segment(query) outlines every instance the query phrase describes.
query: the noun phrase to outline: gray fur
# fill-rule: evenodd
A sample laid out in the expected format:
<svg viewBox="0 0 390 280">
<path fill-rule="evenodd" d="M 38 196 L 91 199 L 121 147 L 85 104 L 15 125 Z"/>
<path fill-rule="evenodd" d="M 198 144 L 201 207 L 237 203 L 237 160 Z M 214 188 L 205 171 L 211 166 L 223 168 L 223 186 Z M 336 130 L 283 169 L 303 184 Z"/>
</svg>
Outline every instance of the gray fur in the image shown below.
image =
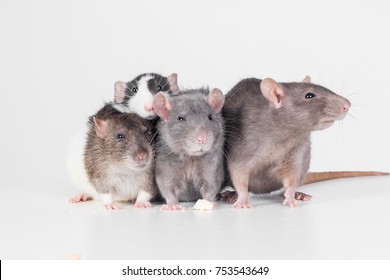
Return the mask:
<svg viewBox="0 0 390 280">
<path fill-rule="evenodd" d="M 156 180 L 160 191 L 165 200 L 168 205 L 178 204 L 179 201 L 195 201 L 201 198 L 211 201 L 215 200 L 216 195 L 220 189 L 222 184 L 224 175 L 223 162 L 224 126 L 221 112 L 214 112 L 206 100 L 209 93 L 209 89 L 198 89 L 182 91 L 176 96 L 171 96 L 169 99 L 172 105 L 172 110 L 169 114 L 169 119 L 165 122 L 162 118 L 158 123 L 157 127 L 158 131 L 158 137 L 156 147 Z M 208 141 L 204 148 L 204 152 L 195 152 L 199 147 L 196 142 L 198 130 L 205 131 Z M 186 119 L 179 122 L 179 117 Z M 208 120 L 210 116 L 213 120 Z"/>
<path fill-rule="evenodd" d="M 327 128 L 336 120 L 343 118 L 346 114 L 340 114 L 340 109 L 343 104 L 351 104 L 346 99 L 321 86 L 309 83 L 280 83 L 279 85 L 284 89 L 285 95 L 282 99 L 282 104 L 281 108 L 275 108 L 262 94 L 260 87 L 261 80 L 252 78 L 240 81 L 226 96 L 226 100 L 223 110 L 226 128 L 226 141 L 225 148 L 228 159 L 227 166 L 235 188 L 243 189 L 247 183 L 247 191 L 254 193 L 267 193 L 287 186 L 282 182 L 286 178 L 285 174 L 290 174 L 296 180 L 292 185 L 301 185 L 308 171 L 310 163 L 310 135 L 312 131 Z M 310 92 L 314 93 L 316 97 L 306 100 L 305 95 Z M 244 174 L 249 172 L 249 178 Z"/>
</svg>

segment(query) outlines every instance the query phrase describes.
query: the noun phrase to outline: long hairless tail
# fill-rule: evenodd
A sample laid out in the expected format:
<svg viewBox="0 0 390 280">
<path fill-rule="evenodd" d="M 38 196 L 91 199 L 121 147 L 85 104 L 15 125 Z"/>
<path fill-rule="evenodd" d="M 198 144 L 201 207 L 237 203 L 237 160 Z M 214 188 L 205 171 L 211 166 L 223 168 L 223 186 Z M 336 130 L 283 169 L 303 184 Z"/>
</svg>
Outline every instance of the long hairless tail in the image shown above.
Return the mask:
<svg viewBox="0 0 390 280">
<path fill-rule="evenodd" d="M 360 177 L 365 176 L 386 176 L 390 175 L 390 173 L 385 172 L 363 171 L 339 171 L 337 172 L 309 172 L 306 176 L 305 181 L 304 179 L 304 184 L 308 184 L 322 181 L 335 179 L 344 178 Z"/>
</svg>

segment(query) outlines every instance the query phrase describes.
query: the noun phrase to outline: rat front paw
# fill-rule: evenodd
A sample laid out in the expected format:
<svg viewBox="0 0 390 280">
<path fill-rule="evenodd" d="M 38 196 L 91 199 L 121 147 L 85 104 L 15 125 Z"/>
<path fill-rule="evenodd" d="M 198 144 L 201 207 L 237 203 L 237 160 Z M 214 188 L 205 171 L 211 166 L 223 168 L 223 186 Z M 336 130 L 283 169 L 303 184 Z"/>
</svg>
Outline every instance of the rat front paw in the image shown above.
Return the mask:
<svg viewBox="0 0 390 280">
<path fill-rule="evenodd" d="M 108 210 L 120 210 L 121 208 L 121 206 L 115 203 L 108 203 L 110 204 L 105 204 L 105 208 Z"/>
<path fill-rule="evenodd" d="M 152 207 L 152 204 L 150 202 L 146 201 L 142 201 L 140 202 L 135 202 L 134 207 L 137 208 L 148 208 Z"/>
<path fill-rule="evenodd" d="M 252 208 L 252 206 L 247 199 L 246 201 L 240 202 L 242 201 L 238 201 L 233 204 L 233 208 L 245 209 Z"/>
<path fill-rule="evenodd" d="M 84 194 L 79 194 L 81 195 L 76 195 L 73 197 L 69 199 L 70 204 L 71 203 L 74 203 L 85 202 L 92 199 L 93 198 L 88 195 Z"/>
<path fill-rule="evenodd" d="M 165 204 L 161 207 L 161 211 L 177 211 L 184 210 L 184 207 L 179 204 Z"/>
</svg>

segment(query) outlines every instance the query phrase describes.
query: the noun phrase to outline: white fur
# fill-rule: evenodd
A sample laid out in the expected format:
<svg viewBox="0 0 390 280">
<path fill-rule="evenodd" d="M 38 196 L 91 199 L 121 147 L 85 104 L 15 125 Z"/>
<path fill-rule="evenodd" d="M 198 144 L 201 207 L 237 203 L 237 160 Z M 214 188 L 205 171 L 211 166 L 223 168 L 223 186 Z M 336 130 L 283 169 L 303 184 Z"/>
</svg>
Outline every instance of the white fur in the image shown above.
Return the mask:
<svg viewBox="0 0 390 280">
<path fill-rule="evenodd" d="M 136 94 L 132 97 L 130 99 L 128 103 L 129 112 L 133 112 L 144 118 L 153 118 L 157 115 L 153 112 L 149 112 L 145 110 L 145 105 L 151 105 L 153 102 L 153 95 L 149 90 L 147 84 L 148 81 L 154 77 L 150 75 L 147 75 L 143 77 L 138 81 L 138 90 Z"/>
<path fill-rule="evenodd" d="M 146 192 L 142 190 L 141 190 L 138 195 L 136 202 L 149 202 L 152 197 L 152 195 L 151 194 Z"/>
<path fill-rule="evenodd" d="M 69 174 L 74 184 L 83 194 L 87 194 L 91 196 L 95 199 L 100 199 L 100 197 L 90 182 L 89 182 L 87 174 L 84 167 L 84 161 L 83 156 L 84 150 L 84 146 L 86 142 L 86 133 L 80 133 L 72 138 L 69 148 L 69 152 L 67 160 L 67 165 Z"/>
</svg>

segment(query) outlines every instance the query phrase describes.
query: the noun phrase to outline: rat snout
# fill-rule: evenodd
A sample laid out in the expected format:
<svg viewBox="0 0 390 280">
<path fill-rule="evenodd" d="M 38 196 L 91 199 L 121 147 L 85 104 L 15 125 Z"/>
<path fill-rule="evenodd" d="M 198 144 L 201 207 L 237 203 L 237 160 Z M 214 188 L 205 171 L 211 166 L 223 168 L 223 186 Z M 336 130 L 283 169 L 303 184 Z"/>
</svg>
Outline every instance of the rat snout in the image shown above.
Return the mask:
<svg viewBox="0 0 390 280">
<path fill-rule="evenodd" d="M 197 134 L 197 143 L 201 145 L 207 144 L 207 135 L 205 131 L 204 130 L 200 130 Z"/>
<path fill-rule="evenodd" d="M 147 103 L 149 104 L 145 104 L 144 107 L 145 110 L 150 113 L 153 112 L 154 112 L 153 104 L 151 103 Z"/>
<path fill-rule="evenodd" d="M 136 161 L 140 163 L 144 163 L 148 161 L 149 159 L 149 154 L 148 150 L 143 147 L 140 147 L 135 153 L 134 151 L 133 157 Z"/>
<path fill-rule="evenodd" d="M 342 111 L 345 113 L 347 113 L 350 107 L 351 107 L 351 103 L 347 100 L 346 104 L 345 102 L 344 105 L 342 107 Z"/>
</svg>

